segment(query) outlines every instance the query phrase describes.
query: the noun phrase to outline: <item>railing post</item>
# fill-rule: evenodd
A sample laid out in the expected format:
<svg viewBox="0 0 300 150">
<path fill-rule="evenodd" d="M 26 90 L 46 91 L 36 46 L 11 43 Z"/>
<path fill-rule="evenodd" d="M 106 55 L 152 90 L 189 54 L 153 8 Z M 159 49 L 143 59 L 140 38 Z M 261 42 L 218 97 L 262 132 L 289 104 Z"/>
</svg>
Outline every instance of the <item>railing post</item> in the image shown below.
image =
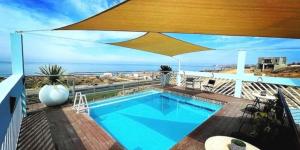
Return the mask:
<svg viewBox="0 0 300 150">
<path fill-rule="evenodd" d="M 23 116 L 26 116 L 26 103 L 25 86 L 24 68 L 24 62 L 23 45 L 23 37 L 21 33 L 17 32 L 10 34 L 11 48 L 11 52 L 12 58 L 11 56 L 12 70 L 12 74 L 18 74 L 22 75 L 22 80 L 23 84 L 21 97 L 22 103 L 22 110 Z"/>
<path fill-rule="evenodd" d="M 125 86 L 123 82 L 122 89 L 122 95 L 125 95 L 125 88 L 124 90 Z"/>
<path fill-rule="evenodd" d="M 93 88 L 94 86 L 93 92 L 94 97 L 96 94 L 96 88 L 94 84 Z M 95 100 L 95 98 L 93 98 L 93 103 Z"/>
<path fill-rule="evenodd" d="M 153 81 L 154 83 L 154 74 L 155 73 L 151 72 L 151 88 L 153 88 L 153 83 L 154 85 Z"/>
<path fill-rule="evenodd" d="M 238 51 L 238 57 L 237 66 L 236 81 L 235 86 L 234 97 L 241 98 L 242 92 L 242 85 L 244 73 L 245 64 L 246 56 L 246 51 Z"/>
<path fill-rule="evenodd" d="M 181 62 L 179 58 L 178 61 L 178 72 L 176 78 L 176 84 L 177 86 L 181 86 L 181 77 L 180 73 L 181 69 Z"/>
<path fill-rule="evenodd" d="M 139 81 L 140 83 L 139 79 L 140 80 L 138 76 L 138 84 L 137 91 L 139 91 L 139 88 L 140 84 Z"/>
<path fill-rule="evenodd" d="M 11 52 L 12 58 L 11 56 L 12 69 L 12 73 L 15 74 L 19 74 L 24 75 L 24 67 L 23 50 L 23 38 L 21 33 L 15 32 L 17 33 L 11 33 L 10 37 L 11 39 Z"/>
<path fill-rule="evenodd" d="M 75 76 L 73 75 L 72 85 L 72 89 L 73 99 L 75 99 Z"/>
</svg>

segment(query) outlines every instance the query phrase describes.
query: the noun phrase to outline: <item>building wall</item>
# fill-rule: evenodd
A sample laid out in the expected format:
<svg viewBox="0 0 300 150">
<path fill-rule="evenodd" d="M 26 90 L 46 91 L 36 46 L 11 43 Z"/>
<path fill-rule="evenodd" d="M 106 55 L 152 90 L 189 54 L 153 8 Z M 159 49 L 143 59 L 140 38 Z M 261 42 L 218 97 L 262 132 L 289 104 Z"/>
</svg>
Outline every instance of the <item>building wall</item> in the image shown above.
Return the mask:
<svg viewBox="0 0 300 150">
<path fill-rule="evenodd" d="M 276 70 L 280 68 L 286 67 L 287 65 L 286 61 L 286 57 L 260 57 L 258 58 L 257 69 L 267 69 Z"/>
</svg>

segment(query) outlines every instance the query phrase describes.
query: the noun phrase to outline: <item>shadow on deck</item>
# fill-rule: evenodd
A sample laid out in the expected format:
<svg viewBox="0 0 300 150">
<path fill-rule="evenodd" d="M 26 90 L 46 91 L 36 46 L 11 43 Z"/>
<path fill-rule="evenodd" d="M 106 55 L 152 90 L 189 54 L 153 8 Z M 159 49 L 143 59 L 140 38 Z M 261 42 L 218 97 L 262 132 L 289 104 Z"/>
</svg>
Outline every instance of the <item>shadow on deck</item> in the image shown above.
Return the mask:
<svg viewBox="0 0 300 150">
<path fill-rule="evenodd" d="M 73 150 L 78 149 L 82 150 L 87 149 L 91 150 L 102 149 L 110 149 L 114 150 L 123 149 L 121 145 L 119 144 L 102 129 L 92 120 L 84 114 L 76 114 L 69 105 L 68 107 L 57 107 L 43 108 L 39 107 L 38 106 L 39 110 L 27 114 L 29 115 L 23 119 L 21 130 L 18 143 L 18 149 L 46 149 L 50 150 L 54 149 L 61 150 Z"/>
<path fill-rule="evenodd" d="M 23 150 L 28 149 L 46 149 L 50 150 L 55 149 L 55 147 L 52 136 L 51 137 L 51 132 L 47 118 L 46 113 L 43 111 L 40 111 L 28 114 L 28 116 L 23 119 L 22 123 L 21 132 L 20 130 L 19 140 L 18 144 L 17 149 Z"/>
</svg>

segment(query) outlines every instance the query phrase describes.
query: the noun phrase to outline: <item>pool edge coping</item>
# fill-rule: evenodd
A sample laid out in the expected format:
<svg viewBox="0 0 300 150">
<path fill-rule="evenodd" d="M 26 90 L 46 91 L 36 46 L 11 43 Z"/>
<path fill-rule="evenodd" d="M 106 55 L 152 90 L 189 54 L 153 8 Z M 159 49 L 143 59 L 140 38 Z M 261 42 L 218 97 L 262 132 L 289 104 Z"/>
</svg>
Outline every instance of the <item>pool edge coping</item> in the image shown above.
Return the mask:
<svg viewBox="0 0 300 150">
<path fill-rule="evenodd" d="M 173 149 L 175 147 L 184 140 L 191 134 L 196 130 L 202 126 L 204 126 L 208 121 L 212 119 L 218 114 L 223 113 L 224 109 L 224 105 L 228 103 L 229 102 L 219 101 L 221 100 L 210 99 L 198 96 L 193 96 L 189 94 L 174 91 L 158 88 L 153 88 L 152 86 L 152 88 L 141 91 L 139 92 L 144 92 L 148 90 L 156 90 L 162 92 L 173 93 L 178 95 L 183 96 L 194 99 L 194 100 L 208 102 L 220 105 L 222 105 L 222 107 L 215 112 L 201 124 L 200 125 L 196 127 L 179 141 L 174 145 L 169 149 Z M 98 124 L 89 114 L 85 114 L 85 116 L 89 118 L 91 120 L 109 136 L 113 139 L 120 145 L 124 148 L 124 150 L 126 149 L 120 142 L 109 133 L 105 129 L 102 125 Z M 128 95 L 130 95 L 129 93 Z"/>
</svg>

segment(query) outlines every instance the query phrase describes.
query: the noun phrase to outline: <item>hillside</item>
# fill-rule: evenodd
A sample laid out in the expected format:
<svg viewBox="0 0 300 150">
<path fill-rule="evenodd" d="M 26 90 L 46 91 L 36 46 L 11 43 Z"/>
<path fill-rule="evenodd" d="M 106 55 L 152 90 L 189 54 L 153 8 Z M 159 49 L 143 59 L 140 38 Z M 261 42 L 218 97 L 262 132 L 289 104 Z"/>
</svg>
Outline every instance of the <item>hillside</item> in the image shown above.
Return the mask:
<svg viewBox="0 0 300 150">
<path fill-rule="evenodd" d="M 272 72 L 272 74 L 271 72 L 272 76 L 285 77 L 300 78 L 300 66 L 290 66 L 288 67 L 282 68 Z"/>
<path fill-rule="evenodd" d="M 251 73 L 259 76 L 263 75 L 267 76 L 280 77 L 299 78 L 300 78 L 300 66 L 296 66 L 290 67 L 291 66 L 283 68 L 282 68 L 275 71 L 271 71 L 267 70 L 262 72 L 260 70 L 256 69 L 245 69 L 245 72 L 246 74 Z M 236 69 L 234 68 L 229 68 L 231 69 L 226 69 L 220 72 L 221 73 L 225 73 L 234 74 L 236 73 Z"/>
</svg>

